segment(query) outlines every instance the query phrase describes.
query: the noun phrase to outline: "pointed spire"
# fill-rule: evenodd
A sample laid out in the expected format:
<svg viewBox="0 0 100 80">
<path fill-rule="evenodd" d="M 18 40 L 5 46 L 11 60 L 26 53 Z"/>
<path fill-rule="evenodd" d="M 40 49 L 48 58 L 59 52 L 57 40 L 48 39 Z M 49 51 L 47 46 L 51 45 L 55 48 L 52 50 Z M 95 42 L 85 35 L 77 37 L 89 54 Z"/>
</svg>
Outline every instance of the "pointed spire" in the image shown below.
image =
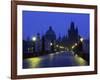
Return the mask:
<svg viewBox="0 0 100 80">
<path fill-rule="evenodd" d="M 40 40 L 40 33 L 37 33 L 37 40 Z"/>
<path fill-rule="evenodd" d="M 49 30 L 52 30 L 52 26 L 49 26 Z"/>
<path fill-rule="evenodd" d="M 71 22 L 71 29 L 74 30 L 75 29 L 74 26 L 75 28 L 74 22 Z"/>
<path fill-rule="evenodd" d="M 76 26 L 76 31 L 78 34 L 78 28 Z"/>
<path fill-rule="evenodd" d="M 61 36 L 59 32 L 59 35 L 58 40 L 61 41 Z"/>
</svg>

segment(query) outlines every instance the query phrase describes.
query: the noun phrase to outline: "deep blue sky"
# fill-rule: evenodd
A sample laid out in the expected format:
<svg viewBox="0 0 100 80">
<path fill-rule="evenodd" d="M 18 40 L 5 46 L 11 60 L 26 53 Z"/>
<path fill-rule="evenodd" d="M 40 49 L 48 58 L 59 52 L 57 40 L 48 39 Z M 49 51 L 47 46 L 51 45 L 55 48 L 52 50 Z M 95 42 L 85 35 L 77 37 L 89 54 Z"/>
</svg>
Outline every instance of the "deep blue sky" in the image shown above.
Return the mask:
<svg viewBox="0 0 100 80">
<path fill-rule="evenodd" d="M 44 12 L 28 11 L 23 11 L 23 19 L 22 17 L 23 21 L 23 38 L 26 39 L 27 39 L 27 37 L 33 38 L 31 37 L 35 35 L 39 32 L 41 35 L 46 34 L 44 33 L 48 30 L 49 26 L 53 26 L 52 27 L 55 32 L 58 38 L 59 34 L 60 35 L 62 36 L 67 34 L 67 32 L 70 26 L 71 21 L 73 21 L 78 28 L 79 32 L 79 33 L 82 37 L 87 38 L 89 37 L 89 25 L 90 27 L 89 21 L 90 23 L 89 18 L 89 14 L 82 14 L 76 13 L 78 14 L 74 13 L 64 13 L 48 12 Z"/>
</svg>

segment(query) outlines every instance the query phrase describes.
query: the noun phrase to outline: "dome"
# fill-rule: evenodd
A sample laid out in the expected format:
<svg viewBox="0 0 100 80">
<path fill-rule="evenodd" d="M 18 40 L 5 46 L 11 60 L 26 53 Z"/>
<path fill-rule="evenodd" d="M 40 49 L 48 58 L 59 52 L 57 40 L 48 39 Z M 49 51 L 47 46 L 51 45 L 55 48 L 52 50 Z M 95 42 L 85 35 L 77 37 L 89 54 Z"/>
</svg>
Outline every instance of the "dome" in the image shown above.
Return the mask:
<svg viewBox="0 0 100 80">
<path fill-rule="evenodd" d="M 49 30 L 48 29 L 45 35 L 46 39 L 51 40 L 55 40 L 56 39 L 56 35 L 51 26 L 50 25 Z"/>
</svg>

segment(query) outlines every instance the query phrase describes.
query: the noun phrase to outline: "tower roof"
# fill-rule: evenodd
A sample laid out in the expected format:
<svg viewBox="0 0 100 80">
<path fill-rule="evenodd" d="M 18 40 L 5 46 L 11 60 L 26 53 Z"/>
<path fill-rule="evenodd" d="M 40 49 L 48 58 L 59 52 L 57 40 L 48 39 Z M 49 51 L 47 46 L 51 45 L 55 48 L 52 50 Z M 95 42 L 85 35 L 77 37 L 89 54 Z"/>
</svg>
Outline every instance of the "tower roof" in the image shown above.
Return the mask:
<svg viewBox="0 0 100 80">
<path fill-rule="evenodd" d="M 49 30 L 47 30 L 46 35 L 55 35 L 55 33 L 52 28 L 50 25 Z"/>
<path fill-rule="evenodd" d="M 75 29 L 75 27 L 74 22 L 71 22 L 71 27 L 69 28 L 74 29 Z"/>
<path fill-rule="evenodd" d="M 49 28 L 46 32 L 45 37 L 48 39 L 52 38 L 50 39 L 56 39 L 56 35 L 54 31 L 50 25 Z"/>
</svg>

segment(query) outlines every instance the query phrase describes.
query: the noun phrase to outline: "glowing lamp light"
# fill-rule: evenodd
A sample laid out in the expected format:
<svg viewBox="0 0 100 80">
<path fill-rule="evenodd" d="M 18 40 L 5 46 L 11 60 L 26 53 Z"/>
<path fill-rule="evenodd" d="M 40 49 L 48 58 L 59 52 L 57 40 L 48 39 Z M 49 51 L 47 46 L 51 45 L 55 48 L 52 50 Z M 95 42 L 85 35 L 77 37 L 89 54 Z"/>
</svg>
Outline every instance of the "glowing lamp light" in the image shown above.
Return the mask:
<svg viewBox="0 0 100 80">
<path fill-rule="evenodd" d="M 33 36 L 32 41 L 36 41 L 36 37 L 34 37 Z"/>
<path fill-rule="evenodd" d="M 50 47 L 51 46 L 54 44 L 50 43 Z"/>
<path fill-rule="evenodd" d="M 59 47 L 62 49 L 65 47 L 61 46 Z"/>
<path fill-rule="evenodd" d="M 57 44 L 56 47 L 59 47 Z"/>
<path fill-rule="evenodd" d="M 72 49 L 75 47 L 73 44 Z"/>
<path fill-rule="evenodd" d="M 83 38 L 80 38 L 80 41 L 83 42 Z"/>
<path fill-rule="evenodd" d="M 77 46 L 77 43 L 75 43 L 75 46 Z"/>
</svg>

